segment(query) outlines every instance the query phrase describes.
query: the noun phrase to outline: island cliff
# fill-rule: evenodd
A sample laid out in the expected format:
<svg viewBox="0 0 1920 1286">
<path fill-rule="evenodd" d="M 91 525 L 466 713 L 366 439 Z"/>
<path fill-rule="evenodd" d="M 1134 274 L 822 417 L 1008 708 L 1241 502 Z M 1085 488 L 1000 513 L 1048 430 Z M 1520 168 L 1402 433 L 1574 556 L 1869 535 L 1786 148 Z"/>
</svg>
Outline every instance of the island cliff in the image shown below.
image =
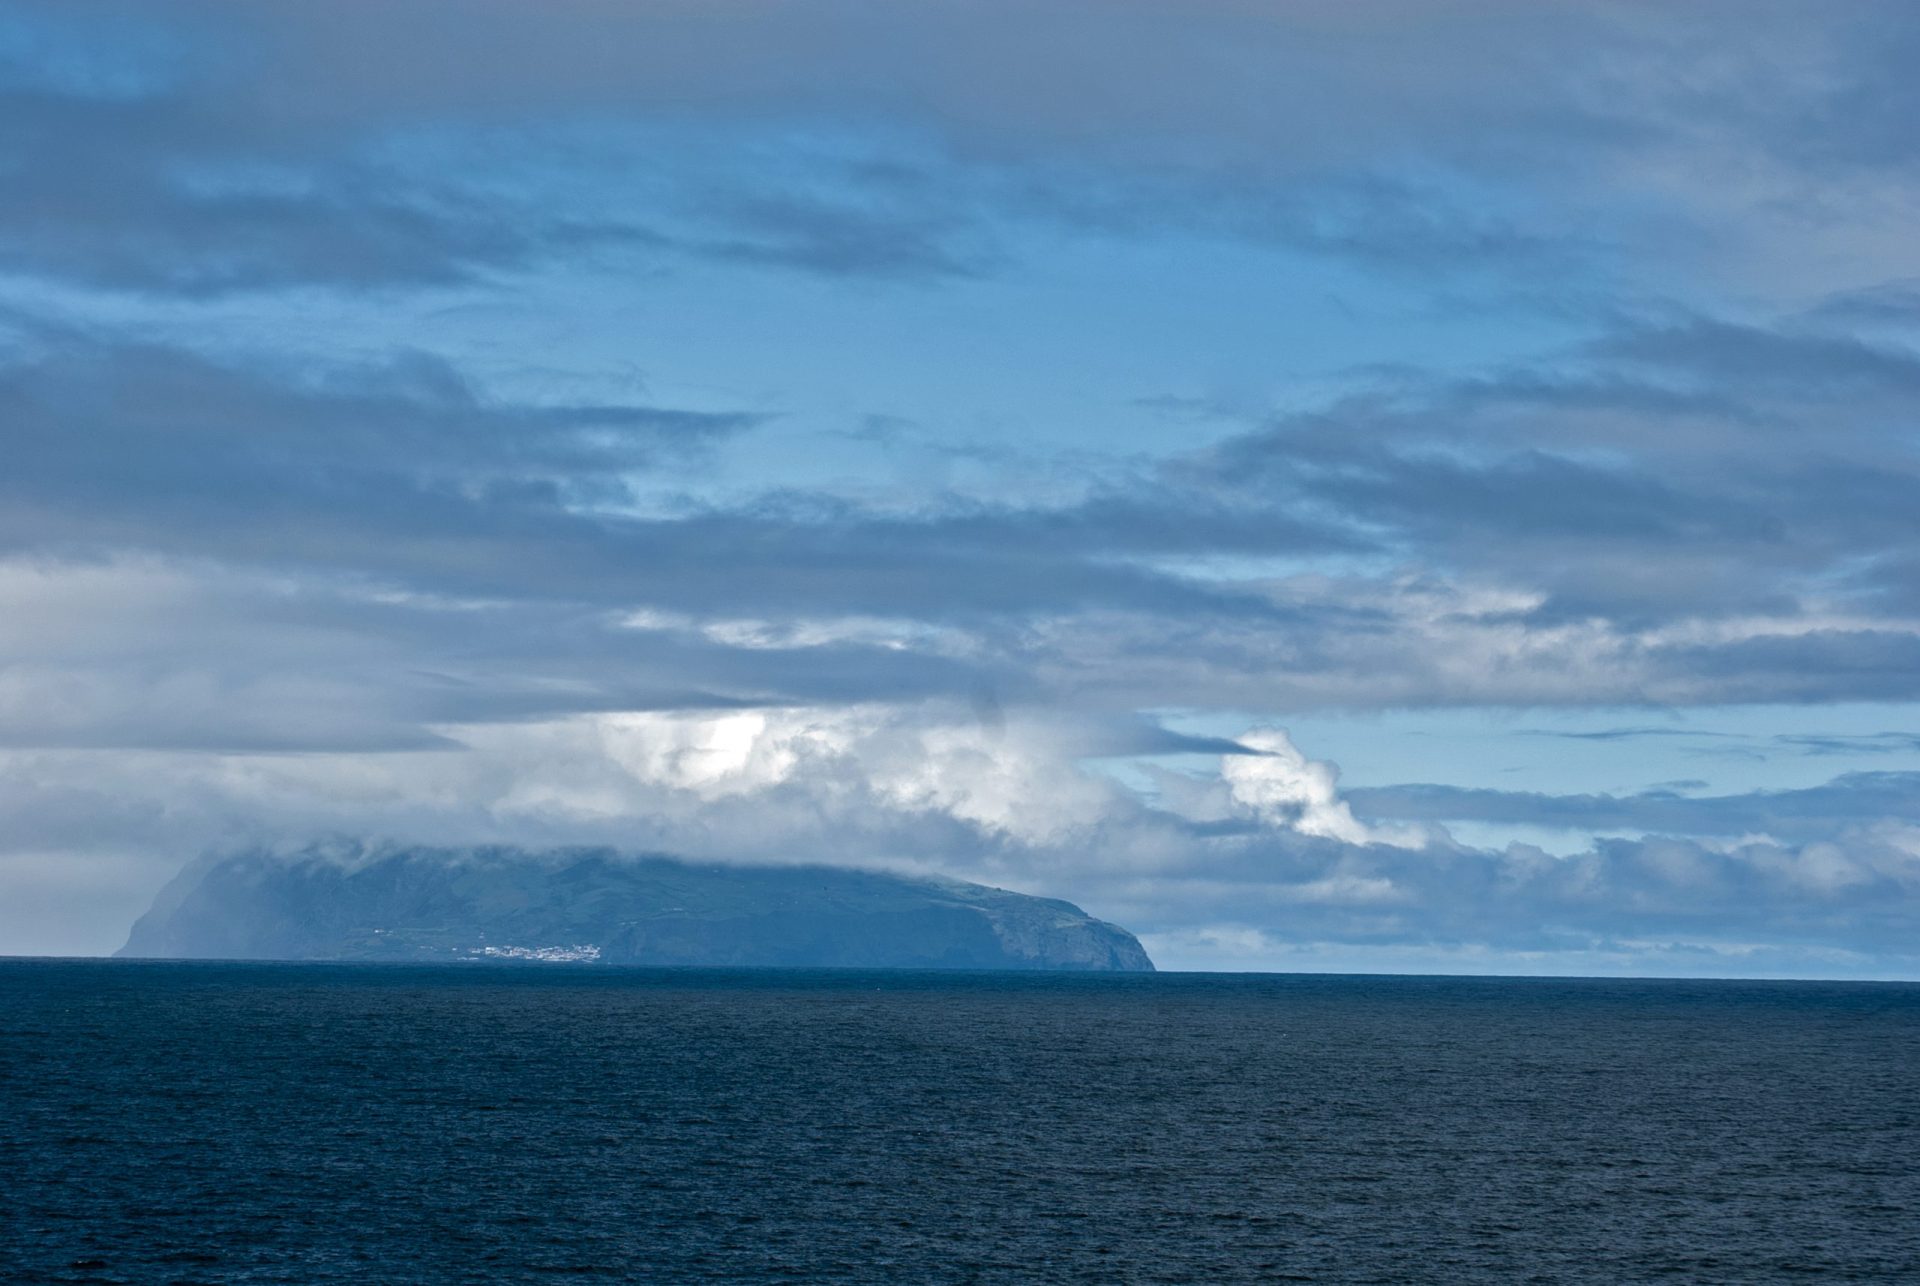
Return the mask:
<svg viewBox="0 0 1920 1286">
<path fill-rule="evenodd" d="M 754 867 L 691 863 L 600 849 L 565 850 L 385 848 L 311 849 L 291 856 L 245 853 L 205 858 L 182 871 L 134 926 L 120 957 L 282 960 L 441 961 L 532 959 L 662 966 L 783 966 L 1114 971 L 1149 971 L 1154 967 L 1134 936 L 1067 903 L 956 881 L 818 866 Z"/>
</svg>

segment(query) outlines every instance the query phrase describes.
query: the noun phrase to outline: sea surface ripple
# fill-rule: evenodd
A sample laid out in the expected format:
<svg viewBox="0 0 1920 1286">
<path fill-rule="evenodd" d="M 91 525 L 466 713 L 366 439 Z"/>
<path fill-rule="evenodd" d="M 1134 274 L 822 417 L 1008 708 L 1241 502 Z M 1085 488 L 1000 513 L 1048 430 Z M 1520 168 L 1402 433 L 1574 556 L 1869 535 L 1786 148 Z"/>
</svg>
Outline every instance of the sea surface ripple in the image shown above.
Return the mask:
<svg viewBox="0 0 1920 1286">
<path fill-rule="evenodd" d="M 563 965 L 437 967 L 0 961 L 0 1278 L 10 1282 L 460 1283 L 590 1277 L 651 1282 L 1723 1282 L 1920 1280 L 1920 985 L 1211 975 L 1093 976 L 858 972 L 622 970 Z"/>
</svg>

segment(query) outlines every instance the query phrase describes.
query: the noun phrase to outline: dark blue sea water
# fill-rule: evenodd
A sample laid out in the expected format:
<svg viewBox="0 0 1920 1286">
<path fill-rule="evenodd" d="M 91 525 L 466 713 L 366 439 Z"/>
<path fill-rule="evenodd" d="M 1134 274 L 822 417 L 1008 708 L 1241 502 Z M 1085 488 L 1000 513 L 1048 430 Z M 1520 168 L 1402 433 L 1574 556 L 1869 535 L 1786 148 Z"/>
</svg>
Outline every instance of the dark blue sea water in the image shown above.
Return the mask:
<svg viewBox="0 0 1920 1286">
<path fill-rule="evenodd" d="M 635 1281 L 1084 1282 L 1719 1282 L 1920 1280 L 1920 985 L 1311 977 L 972 975 L 0 961 L 0 1276 L 11 1282 L 483 1282 L 594 1276 Z"/>
</svg>

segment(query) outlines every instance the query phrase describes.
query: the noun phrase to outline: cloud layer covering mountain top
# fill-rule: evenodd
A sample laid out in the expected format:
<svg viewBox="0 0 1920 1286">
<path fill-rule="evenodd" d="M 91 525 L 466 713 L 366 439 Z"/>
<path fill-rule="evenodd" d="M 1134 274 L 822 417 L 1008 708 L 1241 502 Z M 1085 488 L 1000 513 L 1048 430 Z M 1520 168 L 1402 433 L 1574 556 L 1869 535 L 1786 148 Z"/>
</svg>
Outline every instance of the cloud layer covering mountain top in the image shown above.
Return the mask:
<svg viewBox="0 0 1920 1286">
<path fill-rule="evenodd" d="M 0 952 L 109 950 L 155 887 L 203 848 L 353 834 L 417 843 L 596 843 L 742 861 L 832 861 L 948 874 L 1071 899 L 1140 932 L 1165 966 L 1913 974 L 1920 901 L 1910 778 L 1920 773 L 1920 363 L 1911 64 L 1920 24 L 1902 5 L 1651 5 L 1120 3 L 521 4 L 451 0 L 372 8 L 86 1 L 0 6 L 0 615 Z"/>
</svg>

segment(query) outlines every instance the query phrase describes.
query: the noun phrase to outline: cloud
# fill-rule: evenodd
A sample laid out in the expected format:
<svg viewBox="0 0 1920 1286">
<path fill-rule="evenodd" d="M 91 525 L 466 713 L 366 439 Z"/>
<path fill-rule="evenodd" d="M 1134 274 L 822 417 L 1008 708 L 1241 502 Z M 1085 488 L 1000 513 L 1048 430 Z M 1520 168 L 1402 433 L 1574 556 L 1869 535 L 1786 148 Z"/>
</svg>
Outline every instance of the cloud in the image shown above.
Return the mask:
<svg viewBox="0 0 1920 1286">
<path fill-rule="evenodd" d="M 1774 744 L 1792 748 L 1810 755 L 1910 753 L 1920 751 L 1920 734 L 1893 732 L 1847 735 L 1825 734 L 1783 734 L 1772 738 Z"/>
<path fill-rule="evenodd" d="M 1333 769 L 1304 759 L 1306 784 L 1274 732 L 1240 739 L 1267 744 L 1264 755 L 1231 755 L 1192 781 L 1218 791 L 1240 820 L 1227 828 L 1196 821 L 1081 765 L 1056 719 L 1017 711 L 996 729 L 959 705 L 587 715 L 466 729 L 461 753 L 213 755 L 0 751 L 6 866 L 45 898 L 105 907 L 200 849 L 345 833 L 423 842 L 606 843 L 724 861 L 849 863 L 956 875 L 1074 900 L 1175 947 L 1177 963 L 1219 962 L 1221 943 L 1236 939 L 1264 967 L 1379 947 L 1378 962 L 1418 954 L 1524 968 L 1605 959 L 1609 970 L 1717 959 L 1721 971 L 1916 969 L 1910 942 L 1920 923 L 1920 838 L 1908 822 L 1873 816 L 1906 796 L 1854 794 L 1819 839 L 1609 839 L 1567 858 L 1517 844 L 1502 851 L 1461 847 L 1435 832 L 1427 843 L 1314 833 L 1356 824 L 1323 789 Z M 92 873 L 133 853 L 149 855 L 113 891 L 89 890 Z M 1281 765 L 1248 793 L 1244 765 Z M 1283 779 L 1308 805 L 1269 802 Z"/>
<path fill-rule="evenodd" d="M 659 238 L 641 225 L 544 210 L 536 200 L 491 192 L 451 176 L 436 176 L 303 140 L 262 138 L 237 122 L 245 103 L 193 97 L 188 87 L 166 83 L 125 95 L 99 95 L 91 85 L 25 86 L 0 80 L 0 155 L 7 160 L 13 197 L 0 203 L 0 269 L 56 281 L 123 291 L 200 296 L 321 284 L 344 288 L 457 286 L 553 259 L 656 244 Z"/>
<path fill-rule="evenodd" d="M 1350 844 L 1385 843 L 1418 848 L 1423 842 L 1411 832 L 1371 828 L 1357 821 L 1336 790 L 1337 769 L 1328 763 L 1307 760 L 1281 729 L 1260 729 L 1241 736 L 1239 742 L 1260 754 L 1223 758 L 1221 772 L 1232 800 L 1252 810 L 1268 825 L 1283 825 L 1304 834 L 1338 840 Z"/>
<path fill-rule="evenodd" d="M 566 255 L 652 262 L 707 258 L 838 277 L 939 281 L 1007 263 L 1021 226 L 1128 238 L 1181 232 L 1267 243 L 1452 282 L 1475 273 L 1534 290 L 1546 271 L 1572 295 L 1587 281 L 1632 272 L 1658 291 L 1672 275 L 1734 270 L 1805 297 L 1815 261 L 1825 294 L 1920 272 L 1900 236 L 1915 158 L 1899 145 L 1908 95 L 1898 51 L 1919 41 L 1909 12 L 1889 3 L 1824 24 L 1804 3 L 1553 11 L 1497 0 L 1426 6 L 1121 3 L 816 5 L 803 17 L 762 0 L 726 8 L 575 3 L 534 14 L 498 0 L 444 0 L 376 11 L 181 3 L 158 9 L 87 0 L 71 5 L 11 4 L 0 16 L 0 88 L 9 105 L 0 139 L 22 200 L 0 206 L 6 262 L 21 272 L 127 290 L 194 293 L 293 286 L 448 285 L 537 270 Z"/>
<path fill-rule="evenodd" d="M 1893 493 L 1910 467 L 1871 422 L 1854 425 L 1851 392 L 1821 402 L 1824 464 L 1806 467 L 1756 409 L 1721 415 L 1724 442 L 1697 432 L 1697 406 L 1668 434 L 1620 435 L 1612 407 L 1632 407 L 1639 423 L 1669 412 L 1616 386 L 1597 420 L 1589 399 L 1543 400 L 1541 388 L 1592 388 L 1517 373 L 1411 390 L 1389 407 L 1340 402 L 1091 482 L 1078 494 L 1035 503 L 946 493 L 883 508 L 826 493 L 768 492 L 715 504 L 674 498 L 674 480 L 756 429 L 762 416 L 651 405 L 501 399 L 444 361 L 407 354 L 348 366 L 194 351 L 29 324 L 0 363 L 0 399 L 13 452 L 0 492 L 0 542 L 19 566 L 119 594 L 84 569 L 111 566 L 169 587 L 164 626 L 126 639 L 111 664 L 76 665 L 73 650 L 104 627 L 101 614 L 74 618 L 58 644 L 17 653 L 15 744 L 158 744 L 197 724 L 232 746 L 428 744 L 446 733 L 428 725 L 579 710 L 949 697 L 984 690 L 1106 719 L 1149 708 L 1277 708 L 1908 699 L 1919 693 L 1920 625 L 1873 582 L 1906 541 Z M 1559 433 L 1564 460 L 1508 443 L 1518 414 Z M 156 708 L 180 731 L 111 729 L 112 711 Z M 273 646 L 240 656 L 220 643 L 273 621 Z M 353 639 L 357 660 L 312 662 L 328 637 Z M 298 664 L 300 699 L 272 666 Z"/>
<path fill-rule="evenodd" d="M 1718 410 L 1671 400 L 1620 362 L 1646 345 L 1626 338 L 1575 349 L 1578 376 L 1551 367 L 1412 384 L 1376 401 L 1345 399 L 1109 475 L 1043 502 L 939 493 L 882 508 L 826 492 L 765 492 L 713 503 L 675 498 L 675 479 L 753 432 L 763 416 L 660 405 L 502 399 L 444 360 L 406 354 L 352 365 L 197 351 L 28 322 L 0 364 L 0 399 L 14 453 L 0 488 L 0 542 L 20 565 L 77 577 L 88 567 L 149 568 L 184 607 L 95 666 L 69 659 L 102 617 L 75 618 L 57 646 L 16 653 L 14 744 L 177 744 L 183 738 L 238 747 L 436 744 L 447 724 L 582 710 L 948 698 L 982 690 L 1083 718 L 1125 719 L 1138 710 L 1909 699 L 1920 694 L 1920 625 L 1877 580 L 1907 542 L 1902 489 L 1920 483 L 1878 424 L 1910 395 L 1891 358 L 1867 365 L 1895 401 L 1862 419 L 1852 376 L 1777 404 L 1679 353 L 1668 364 L 1720 389 Z M 274 643 L 243 657 L 219 645 L 267 611 Z M 1817 413 L 1824 433 L 1813 465 L 1781 427 Z M 354 640 L 355 660 L 310 662 L 330 635 Z M 1810 340 L 1804 363 L 1856 360 Z"/>
<path fill-rule="evenodd" d="M 1343 943 L 1463 961 L 1480 949 L 1606 961 L 1644 952 L 1907 950 L 1909 780 L 1857 773 L 1805 791 L 1539 795 L 1408 785 L 1351 790 L 1275 731 L 1237 740 L 1174 733 L 1175 714 L 1274 721 L 1305 711 L 1920 700 L 1915 244 L 1910 12 L 1878 2 L 1837 22 L 1799 2 L 1553 10 L 1501 0 L 1371 6 L 1154 0 L 706 6 L 441 0 L 375 8 L 71 2 L 0 7 L 0 734 L 13 862 L 115 861 L 147 842 L 169 859 L 237 835 L 341 829 L 669 847 L 711 857 L 894 860 L 1071 895 L 1216 959 Z M 1248 393 L 1090 385 L 1068 350 L 987 414 L 961 390 L 989 349 L 1034 341 L 1029 301 L 1072 292 L 1088 345 L 1155 341 L 1170 262 L 1220 323 L 1326 289 L 1393 325 L 1423 307 L 1460 323 L 1427 350 L 1433 365 L 1306 369 L 1279 350 Z M 498 355 L 521 344 L 609 353 L 642 291 L 662 279 L 721 314 L 826 299 L 861 373 L 860 327 L 933 316 L 924 359 L 964 378 L 883 371 L 790 408 L 782 389 L 810 382 L 719 346 L 647 399 L 576 395 Z M 836 431 L 903 413 L 949 458 L 1041 425 L 989 473 L 879 483 L 884 442 Z M 1566 859 L 1450 843 L 1451 820 L 1638 834 Z M 480 300 L 516 318 L 454 358 L 390 349 L 383 334 Z M 1119 446 L 1048 456 L 1067 402 L 1104 433 L 1103 408 L 1204 406 L 1207 416 L 1115 433 Z M 1905 733 L 1858 740 L 1785 729 L 1777 740 L 1712 740 L 1728 752 L 1904 753 Z M 1590 737 L 1673 737 L 1636 714 Z"/>
<path fill-rule="evenodd" d="M 1907 817 L 1920 805 L 1920 773 L 1905 772 L 1846 773 L 1819 787 L 1694 797 L 1661 790 L 1631 795 L 1558 795 L 1430 785 L 1404 785 L 1351 791 L 1350 801 L 1364 817 L 1410 821 L 1473 821 L 1544 827 L 1583 832 L 1624 830 L 1678 835 L 1734 837 L 1759 834 L 1802 841 L 1818 840 L 1863 819 Z"/>
<path fill-rule="evenodd" d="M 1590 730 L 1552 730 L 1530 729 L 1523 730 L 1523 735 L 1589 741 L 1619 741 L 1667 738 L 1689 739 L 1693 738 L 1726 739 L 1737 735 L 1709 730 L 1654 726 L 1650 727 L 1626 727 Z"/>
</svg>

